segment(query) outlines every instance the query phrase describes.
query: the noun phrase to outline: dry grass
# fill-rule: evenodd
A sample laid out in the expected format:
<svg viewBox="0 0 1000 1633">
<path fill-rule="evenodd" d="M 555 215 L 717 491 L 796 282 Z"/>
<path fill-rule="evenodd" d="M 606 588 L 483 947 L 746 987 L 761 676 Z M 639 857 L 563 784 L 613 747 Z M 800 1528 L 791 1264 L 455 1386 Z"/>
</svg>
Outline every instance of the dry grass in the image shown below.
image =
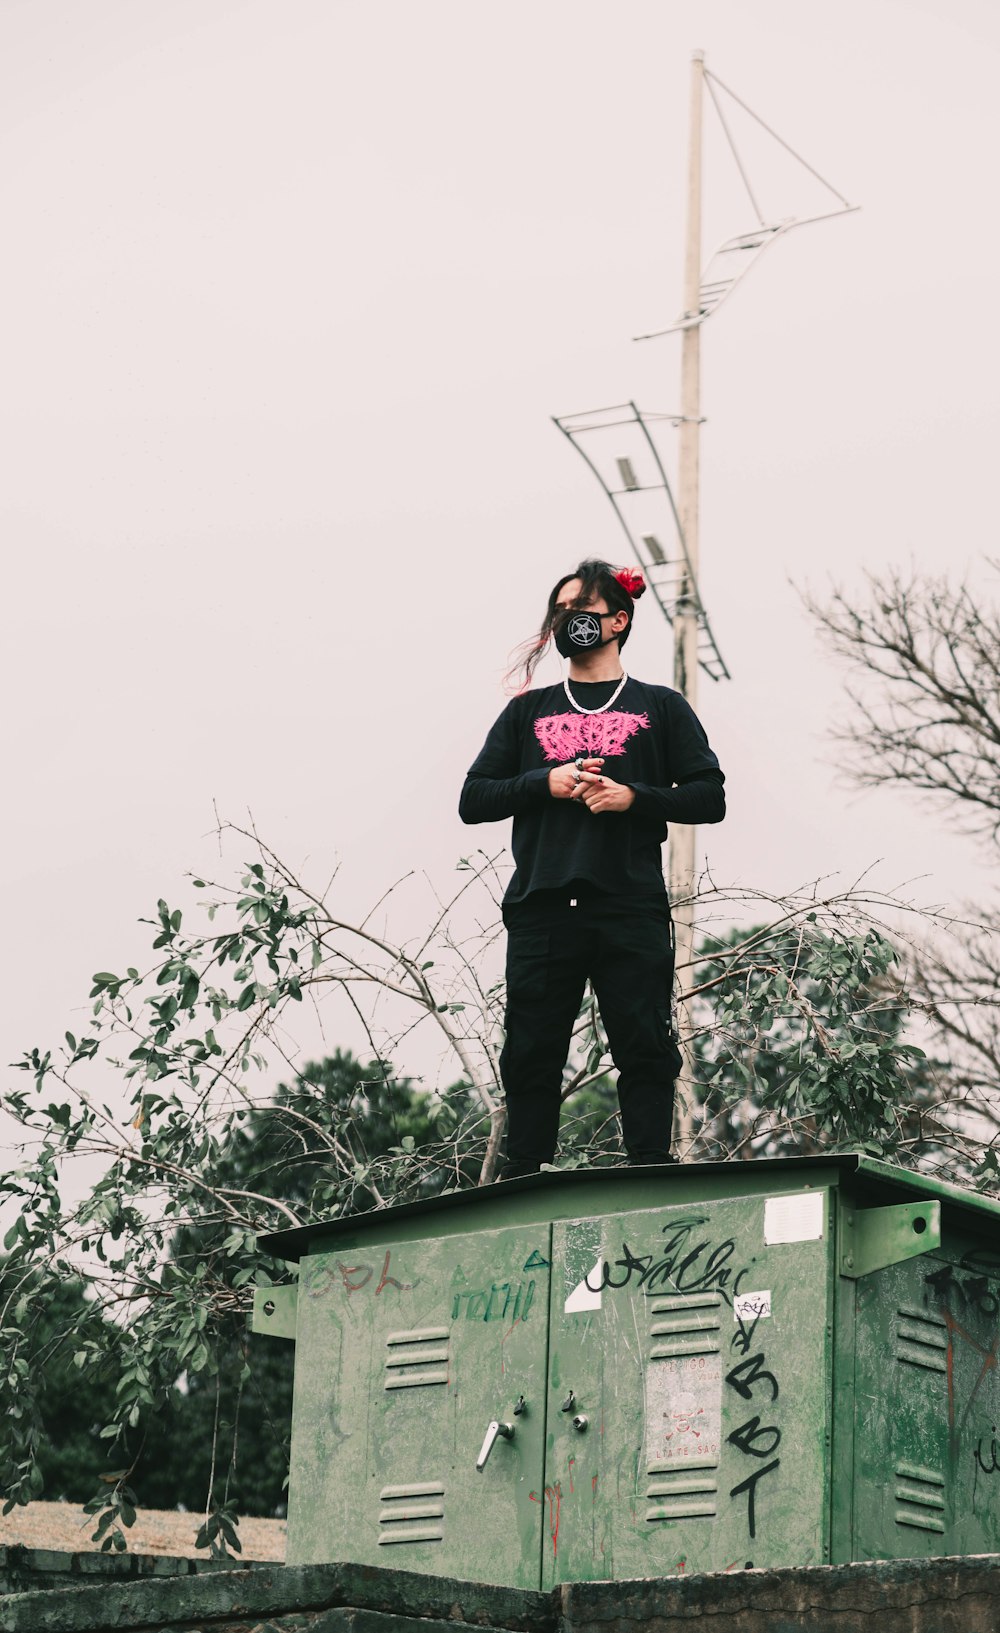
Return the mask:
<svg viewBox="0 0 1000 1633">
<path fill-rule="evenodd" d="M 77 1504 L 35 1501 L 0 1518 L 0 1546 L 21 1546 L 70 1553 L 99 1551 L 90 1540 L 96 1522 Z M 194 1539 L 203 1517 L 190 1512 L 140 1510 L 135 1524 L 127 1533 L 129 1553 L 208 1559 L 208 1550 L 195 1550 Z M 250 1561 L 284 1561 L 287 1525 L 282 1520 L 247 1517 L 238 1525 L 243 1558 Z"/>
</svg>

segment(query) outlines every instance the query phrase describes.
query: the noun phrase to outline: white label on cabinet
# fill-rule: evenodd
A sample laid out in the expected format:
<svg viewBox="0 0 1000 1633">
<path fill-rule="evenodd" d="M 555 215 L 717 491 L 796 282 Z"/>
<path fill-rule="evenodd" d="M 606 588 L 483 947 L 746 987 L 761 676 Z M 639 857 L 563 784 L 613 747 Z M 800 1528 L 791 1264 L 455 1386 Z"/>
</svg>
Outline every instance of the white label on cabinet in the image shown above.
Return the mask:
<svg viewBox="0 0 1000 1633">
<path fill-rule="evenodd" d="M 733 1304 L 734 1322 L 754 1321 L 771 1316 L 771 1290 L 763 1290 L 736 1295 Z"/>
<path fill-rule="evenodd" d="M 601 1285 L 604 1261 L 599 1257 L 594 1266 L 587 1276 L 574 1288 L 565 1300 L 564 1309 L 565 1313 L 574 1313 L 601 1308 L 602 1298 Z"/>
<path fill-rule="evenodd" d="M 768 1198 L 765 1202 L 764 1237 L 766 1245 L 819 1240 L 823 1237 L 824 1194 L 821 1190 Z"/>
</svg>

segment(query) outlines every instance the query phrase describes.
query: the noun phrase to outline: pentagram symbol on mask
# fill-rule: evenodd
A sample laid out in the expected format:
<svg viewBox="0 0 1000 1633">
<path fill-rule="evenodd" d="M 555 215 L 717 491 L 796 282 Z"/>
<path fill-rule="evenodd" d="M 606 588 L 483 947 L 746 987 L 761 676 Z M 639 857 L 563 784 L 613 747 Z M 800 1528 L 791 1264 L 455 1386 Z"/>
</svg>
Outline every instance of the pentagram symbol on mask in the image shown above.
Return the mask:
<svg viewBox="0 0 1000 1633">
<path fill-rule="evenodd" d="M 582 613 L 570 618 L 566 631 L 570 641 L 575 645 L 586 648 L 592 646 L 600 640 L 601 634 L 601 628 L 599 620 L 590 613 Z"/>
</svg>

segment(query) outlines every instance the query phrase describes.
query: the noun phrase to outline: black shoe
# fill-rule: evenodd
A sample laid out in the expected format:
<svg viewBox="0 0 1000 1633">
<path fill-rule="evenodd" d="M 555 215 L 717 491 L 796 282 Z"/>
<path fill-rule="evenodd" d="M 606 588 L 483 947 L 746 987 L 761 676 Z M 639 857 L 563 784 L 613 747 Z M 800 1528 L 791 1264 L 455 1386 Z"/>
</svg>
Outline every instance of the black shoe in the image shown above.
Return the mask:
<svg viewBox="0 0 1000 1633">
<path fill-rule="evenodd" d="M 521 1178 L 540 1172 L 541 1165 L 537 1162 L 519 1161 L 506 1161 L 497 1178 L 501 1181 Z"/>
</svg>

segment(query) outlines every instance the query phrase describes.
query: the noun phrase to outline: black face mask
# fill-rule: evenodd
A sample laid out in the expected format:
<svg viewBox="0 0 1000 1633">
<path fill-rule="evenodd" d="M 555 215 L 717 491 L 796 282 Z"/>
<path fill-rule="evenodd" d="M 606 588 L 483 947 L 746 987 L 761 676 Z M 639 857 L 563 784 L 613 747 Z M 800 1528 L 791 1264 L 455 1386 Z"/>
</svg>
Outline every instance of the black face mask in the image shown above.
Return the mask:
<svg viewBox="0 0 1000 1633">
<path fill-rule="evenodd" d="M 565 658 L 572 658 L 620 640 L 620 632 L 602 640 L 602 619 L 615 617 L 614 612 L 596 613 L 588 610 L 570 611 L 554 631 L 554 640 L 558 653 Z"/>
</svg>

